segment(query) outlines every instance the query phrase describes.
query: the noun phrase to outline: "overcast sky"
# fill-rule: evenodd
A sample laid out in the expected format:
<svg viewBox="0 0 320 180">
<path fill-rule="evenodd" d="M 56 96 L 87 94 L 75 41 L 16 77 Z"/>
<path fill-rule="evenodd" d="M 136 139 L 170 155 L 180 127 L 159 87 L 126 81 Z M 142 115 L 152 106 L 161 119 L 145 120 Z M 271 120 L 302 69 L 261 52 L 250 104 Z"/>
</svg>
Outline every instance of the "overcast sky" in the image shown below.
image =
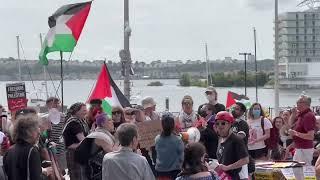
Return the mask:
<svg viewBox="0 0 320 180">
<path fill-rule="evenodd" d="M 204 44 L 208 43 L 209 59 L 222 59 L 228 55 L 234 58 L 243 58 L 238 55 L 239 52 L 253 52 L 253 27 L 256 27 L 258 43 L 257 54 L 258 59 L 273 58 L 273 35 L 274 1 L 270 0 L 132 0 L 130 4 L 130 25 L 132 29 L 130 48 L 133 61 L 143 61 L 148 62 L 159 59 L 164 60 L 178 60 L 196 59 L 204 60 L 205 55 Z M 24 51 L 21 56 L 30 59 L 37 59 L 40 49 L 39 33 L 47 34 L 48 29 L 47 18 L 58 8 L 63 5 L 69 3 L 82 2 L 78 0 L 1 0 L 0 13 L 0 57 L 17 57 L 16 36 L 20 35 Z M 71 59 L 88 60 L 105 58 L 109 60 L 119 61 L 118 52 L 123 46 L 123 34 L 122 30 L 123 20 L 123 0 L 95 0 L 83 31 Z M 280 0 L 279 6 L 280 12 L 299 10 L 304 10 L 296 7 L 298 0 Z M 48 58 L 58 58 L 57 53 L 51 53 Z"/>
</svg>

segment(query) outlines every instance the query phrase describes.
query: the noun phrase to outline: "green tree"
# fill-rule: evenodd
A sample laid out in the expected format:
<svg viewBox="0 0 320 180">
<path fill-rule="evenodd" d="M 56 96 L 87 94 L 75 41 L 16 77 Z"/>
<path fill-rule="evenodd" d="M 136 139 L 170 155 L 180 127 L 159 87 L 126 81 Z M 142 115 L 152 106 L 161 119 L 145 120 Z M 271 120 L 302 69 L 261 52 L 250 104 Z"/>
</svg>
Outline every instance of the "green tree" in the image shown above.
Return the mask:
<svg viewBox="0 0 320 180">
<path fill-rule="evenodd" d="M 184 87 L 189 86 L 191 85 L 191 77 L 188 73 L 184 73 L 184 75 L 183 73 L 179 81 L 180 86 L 186 86 Z"/>
</svg>

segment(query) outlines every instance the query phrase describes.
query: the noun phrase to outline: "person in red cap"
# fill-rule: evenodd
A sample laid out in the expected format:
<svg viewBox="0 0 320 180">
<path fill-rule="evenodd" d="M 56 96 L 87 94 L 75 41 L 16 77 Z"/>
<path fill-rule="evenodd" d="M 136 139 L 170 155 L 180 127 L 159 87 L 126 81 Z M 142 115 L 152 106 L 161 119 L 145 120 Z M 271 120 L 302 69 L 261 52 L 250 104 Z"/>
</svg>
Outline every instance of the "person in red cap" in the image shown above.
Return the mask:
<svg viewBox="0 0 320 180">
<path fill-rule="evenodd" d="M 239 172 L 242 170 L 242 166 L 249 163 L 249 157 L 248 152 L 243 140 L 231 131 L 232 124 L 234 123 L 234 118 L 231 113 L 224 111 L 220 111 L 216 116 L 216 121 L 215 125 L 219 136 L 219 142 L 217 152 L 217 157 L 219 165 L 215 170 L 220 174 L 225 174 L 234 180 L 240 180 Z"/>
</svg>

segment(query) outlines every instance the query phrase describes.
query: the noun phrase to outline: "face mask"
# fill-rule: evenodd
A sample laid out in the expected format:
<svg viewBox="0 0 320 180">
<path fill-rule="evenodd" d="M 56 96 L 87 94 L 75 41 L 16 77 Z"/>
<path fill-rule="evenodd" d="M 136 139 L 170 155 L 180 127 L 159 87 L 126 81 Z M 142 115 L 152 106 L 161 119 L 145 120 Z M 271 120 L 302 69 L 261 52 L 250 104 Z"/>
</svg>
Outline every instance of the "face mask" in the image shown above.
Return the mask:
<svg viewBox="0 0 320 180">
<path fill-rule="evenodd" d="M 207 97 L 208 101 L 212 102 L 216 102 L 215 97 L 216 96 L 211 95 L 207 95 Z"/>
<path fill-rule="evenodd" d="M 261 110 L 259 109 L 255 110 L 252 111 L 254 118 L 259 118 L 261 113 Z"/>
</svg>

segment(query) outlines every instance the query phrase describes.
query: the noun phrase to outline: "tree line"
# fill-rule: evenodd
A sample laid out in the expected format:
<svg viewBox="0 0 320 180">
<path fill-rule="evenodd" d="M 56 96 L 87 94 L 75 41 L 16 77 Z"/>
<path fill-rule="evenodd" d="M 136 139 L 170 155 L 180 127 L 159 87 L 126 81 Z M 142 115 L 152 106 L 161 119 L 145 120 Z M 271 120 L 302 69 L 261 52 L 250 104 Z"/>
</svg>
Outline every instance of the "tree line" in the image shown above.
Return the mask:
<svg viewBox="0 0 320 180">
<path fill-rule="evenodd" d="M 245 86 L 245 75 L 244 71 L 240 71 L 236 73 L 226 73 L 226 74 L 221 72 L 213 74 L 210 75 L 209 79 L 211 79 L 212 85 L 218 87 L 241 87 Z M 184 73 L 179 80 L 180 87 L 181 86 L 193 86 L 206 87 L 207 85 L 207 80 L 205 80 L 193 77 L 189 74 L 188 73 Z M 264 86 L 269 80 L 270 82 L 270 74 L 263 72 L 258 72 L 257 75 L 257 82 L 258 86 Z M 256 73 L 249 72 L 251 73 L 247 73 L 246 82 L 247 87 L 254 87 L 256 83 L 255 74 Z"/>
</svg>

